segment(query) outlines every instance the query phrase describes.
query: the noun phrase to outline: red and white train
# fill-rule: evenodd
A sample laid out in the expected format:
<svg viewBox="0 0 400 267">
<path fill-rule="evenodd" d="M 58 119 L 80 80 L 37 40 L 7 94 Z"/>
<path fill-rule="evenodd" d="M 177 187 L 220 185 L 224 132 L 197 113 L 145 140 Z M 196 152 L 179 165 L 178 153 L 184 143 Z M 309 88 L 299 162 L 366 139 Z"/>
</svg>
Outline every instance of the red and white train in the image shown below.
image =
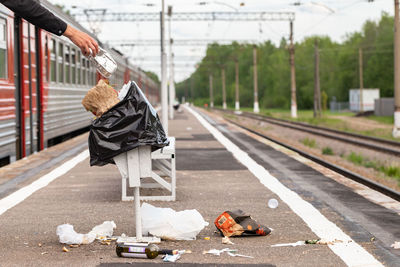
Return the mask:
<svg viewBox="0 0 400 267">
<path fill-rule="evenodd" d="M 66 38 L 57 36 L 40 29 L 13 14 L 9 9 L 0 4 L 0 167 L 11 162 L 41 150 L 50 145 L 55 140 L 67 134 L 87 128 L 91 123 L 93 115 L 85 111 L 81 102 L 86 93 L 97 81 L 101 77 L 96 72 L 94 68 L 75 45 Z M 129 63 L 126 57 L 118 51 L 111 48 L 103 47 L 112 54 L 119 67 L 110 80 L 110 84 L 117 89 L 129 80 L 135 80 L 145 93 L 152 104 L 159 102 L 159 84 L 150 79 L 145 73 Z M 88 33 L 83 27 L 56 7 L 45 0 L 41 0 L 43 5 L 72 26 Z"/>
</svg>

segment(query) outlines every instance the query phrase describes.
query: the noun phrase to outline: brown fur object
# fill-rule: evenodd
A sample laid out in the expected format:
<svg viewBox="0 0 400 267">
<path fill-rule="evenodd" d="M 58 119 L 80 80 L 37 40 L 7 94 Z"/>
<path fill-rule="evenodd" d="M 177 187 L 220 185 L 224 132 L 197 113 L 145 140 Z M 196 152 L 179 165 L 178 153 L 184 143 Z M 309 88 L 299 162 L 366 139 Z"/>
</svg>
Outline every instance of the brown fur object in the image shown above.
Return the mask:
<svg viewBox="0 0 400 267">
<path fill-rule="evenodd" d="M 86 110 L 91 112 L 98 117 L 99 117 L 108 110 L 112 107 L 119 102 L 118 95 L 116 91 L 109 85 L 103 80 L 100 80 L 96 86 L 90 89 L 82 101 L 82 105 L 84 106 Z"/>
</svg>

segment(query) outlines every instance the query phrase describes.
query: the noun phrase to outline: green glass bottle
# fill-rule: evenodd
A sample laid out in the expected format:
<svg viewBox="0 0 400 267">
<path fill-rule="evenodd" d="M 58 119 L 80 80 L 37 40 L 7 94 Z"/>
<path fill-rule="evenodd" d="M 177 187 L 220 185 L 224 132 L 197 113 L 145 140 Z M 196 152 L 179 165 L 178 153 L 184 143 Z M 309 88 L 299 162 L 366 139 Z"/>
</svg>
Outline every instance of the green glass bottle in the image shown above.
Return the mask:
<svg viewBox="0 0 400 267">
<path fill-rule="evenodd" d="M 177 254 L 177 250 L 161 250 L 157 245 L 153 244 L 131 243 L 117 243 L 116 250 L 117 255 L 120 257 L 142 258 L 154 259 L 155 258 L 160 254 L 171 254 L 169 255 Z"/>
</svg>

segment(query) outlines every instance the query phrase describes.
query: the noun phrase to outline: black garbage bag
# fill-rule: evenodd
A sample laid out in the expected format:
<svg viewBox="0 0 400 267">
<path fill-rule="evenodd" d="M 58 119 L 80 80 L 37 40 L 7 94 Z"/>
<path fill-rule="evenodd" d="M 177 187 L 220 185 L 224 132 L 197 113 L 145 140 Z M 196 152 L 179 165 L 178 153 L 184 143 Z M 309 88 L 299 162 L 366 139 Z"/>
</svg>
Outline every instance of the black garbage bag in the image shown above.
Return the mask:
<svg viewBox="0 0 400 267">
<path fill-rule="evenodd" d="M 113 157 L 125 152 L 144 145 L 150 145 L 153 151 L 168 145 L 169 143 L 157 113 L 135 82 L 131 82 L 131 85 L 124 99 L 107 111 L 100 117 L 93 121 L 91 126 L 89 138 L 90 165 L 102 166 L 110 163 L 114 164 Z"/>
</svg>

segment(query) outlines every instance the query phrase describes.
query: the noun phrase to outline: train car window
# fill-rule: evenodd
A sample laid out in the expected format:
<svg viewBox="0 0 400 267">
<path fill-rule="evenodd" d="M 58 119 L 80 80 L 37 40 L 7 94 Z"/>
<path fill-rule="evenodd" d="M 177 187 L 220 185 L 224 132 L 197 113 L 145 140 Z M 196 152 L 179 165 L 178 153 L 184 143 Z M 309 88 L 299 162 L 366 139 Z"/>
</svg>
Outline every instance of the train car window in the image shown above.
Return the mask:
<svg viewBox="0 0 400 267">
<path fill-rule="evenodd" d="M 86 68 L 86 60 L 83 56 L 82 59 L 82 83 L 84 86 L 87 82 L 85 81 L 87 81 Z"/>
<path fill-rule="evenodd" d="M 76 64 L 77 72 L 77 84 L 81 84 L 82 83 L 81 78 L 81 52 L 79 51 L 77 51 L 77 60 Z"/>
<path fill-rule="evenodd" d="M 71 73 L 70 62 L 71 58 L 70 47 L 66 45 L 65 48 L 65 81 L 67 83 L 71 83 Z"/>
<path fill-rule="evenodd" d="M 6 30 L 6 20 L 2 18 L 0 18 L 0 78 L 7 78 L 7 66 L 8 68 L 7 59 L 7 42 L 6 35 L 7 37 Z"/>
<path fill-rule="evenodd" d="M 71 64 L 72 78 L 71 82 L 72 84 L 76 84 L 76 69 L 77 71 L 76 66 L 76 49 L 72 48 L 71 49 Z"/>
<path fill-rule="evenodd" d="M 44 66 L 45 64 L 44 72 L 45 82 L 48 82 L 49 80 L 49 68 L 48 55 L 49 47 L 48 42 L 48 38 L 46 35 L 45 39 L 45 43 L 44 56 Z"/>
<path fill-rule="evenodd" d="M 50 78 L 52 82 L 56 82 L 57 80 L 57 75 L 56 58 L 56 42 L 53 38 L 50 43 Z"/>
<path fill-rule="evenodd" d="M 58 82 L 63 83 L 64 81 L 64 46 L 62 42 L 59 42 L 58 51 L 58 71 L 59 73 Z"/>
<path fill-rule="evenodd" d="M 87 81 L 87 85 L 91 85 L 92 84 L 91 81 L 90 64 L 90 63 L 87 59 L 86 61 L 86 73 Z"/>
</svg>

